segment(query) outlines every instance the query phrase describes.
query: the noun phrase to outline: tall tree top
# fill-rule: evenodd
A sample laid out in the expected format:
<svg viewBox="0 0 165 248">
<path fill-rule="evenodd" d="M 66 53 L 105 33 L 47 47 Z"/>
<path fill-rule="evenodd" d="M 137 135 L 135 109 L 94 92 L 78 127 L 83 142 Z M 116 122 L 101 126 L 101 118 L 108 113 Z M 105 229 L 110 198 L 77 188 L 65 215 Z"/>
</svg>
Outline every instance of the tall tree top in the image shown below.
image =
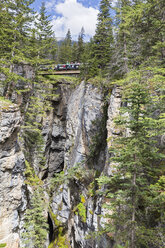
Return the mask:
<svg viewBox="0 0 165 248">
<path fill-rule="evenodd" d="M 98 15 L 98 22 L 96 28 L 96 32 L 94 38 L 94 50 L 93 48 L 95 58 L 99 68 L 105 69 L 107 65 L 111 59 L 112 50 L 113 40 L 112 23 L 112 19 L 110 15 L 110 7 L 111 9 L 110 1 L 108 0 L 101 0 L 100 5 L 100 11 Z"/>
<path fill-rule="evenodd" d="M 72 45 L 71 44 L 72 39 L 70 29 L 67 30 L 69 31 L 67 31 L 65 39 L 68 44 L 68 45 Z"/>
<path fill-rule="evenodd" d="M 40 11 L 38 19 L 38 21 L 40 22 L 36 23 L 36 25 L 39 31 L 40 37 L 41 39 L 45 39 L 46 38 L 51 37 L 53 36 L 52 25 L 51 26 L 50 21 L 49 19 L 50 15 L 47 15 L 46 11 L 45 2 L 42 2 Z"/>
</svg>

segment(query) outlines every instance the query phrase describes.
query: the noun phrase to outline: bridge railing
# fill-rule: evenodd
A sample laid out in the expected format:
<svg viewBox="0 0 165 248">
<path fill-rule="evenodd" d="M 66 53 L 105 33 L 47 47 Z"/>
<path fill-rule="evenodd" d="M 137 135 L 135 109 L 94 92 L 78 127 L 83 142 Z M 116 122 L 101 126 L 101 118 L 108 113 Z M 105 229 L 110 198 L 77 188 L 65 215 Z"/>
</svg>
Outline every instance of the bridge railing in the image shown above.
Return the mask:
<svg viewBox="0 0 165 248">
<path fill-rule="evenodd" d="M 50 66 L 52 65 L 40 65 L 39 70 L 42 71 L 54 70 L 57 71 L 73 70 L 79 70 L 81 65 L 80 63 L 68 63 L 66 64 L 59 64 L 52 66 L 54 65 Z"/>
</svg>

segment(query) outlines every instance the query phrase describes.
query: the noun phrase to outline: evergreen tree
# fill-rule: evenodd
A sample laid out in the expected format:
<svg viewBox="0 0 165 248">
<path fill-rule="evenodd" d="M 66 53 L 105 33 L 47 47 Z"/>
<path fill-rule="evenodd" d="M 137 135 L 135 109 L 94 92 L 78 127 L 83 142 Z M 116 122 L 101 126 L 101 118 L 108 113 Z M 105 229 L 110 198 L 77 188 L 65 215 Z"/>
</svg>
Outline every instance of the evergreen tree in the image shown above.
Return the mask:
<svg viewBox="0 0 165 248">
<path fill-rule="evenodd" d="M 98 24 L 97 22 L 96 32 L 93 39 L 94 40 L 93 49 L 93 59 L 97 65 L 101 70 L 105 70 L 108 64 L 111 60 L 113 45 L 113 41 L 112 24 L 112 20 L 110 16 L 110 8 L 111 8 L 109 0 L 101 0 L 100 5 L 100 11 L 98 15 Z"/>
<path fill-rule="evenodd" d="M 76 62 L 74 61 L 79 61 L 78 58 L 77 53 L 78 55 L 78 46 L 77 42 L 73 42 L 72 49 L 72 57 L 71 61 Z"/>
<path fill-rule="evenodd" d="M 81 77 L 87 79 L 94 77 L 99 73 L 98 63 L 97 62 L 94 58 L 93 56 L 93 52 L 94 40 L 91 38 L 90 42 L 87 42 L 84 46 L 84 51 L 81 57 L 82 64 L 81 67 Z"/>
<path fill-rule="evenodd" d="M 64 63 L 64 64 L 68 62 L 71 62 L 72 56 L 72 41 L 70 29 L 69 28 L 66 34 L 66 36 L 63 42 L 61 43 L 59 51 L 59 61 L 60 63 Z"/>
<path fill-rule="evenodd" d="M 128 130 L 122 136 L 115 139 L 110 150 L 112 175 L 109 177 L 100 177 L 99 182 L 107 185 L 106 191 L 107 203 L 105 207 L 108 209 L 107 220 L 105 227 L 107 233 L 110 233 L 115 242 L 114 247 L 144 248 L 153 247 L 162 247 L 165 241 L 163 228 L 164 222 L 164 209 L 162 206 L 164 199 L 158 189 L 162 188 L 164 180 L 163 175 L 164 156 L 157 142 L 158 138 L 164 131 L 164 114 L 165 109 L 164 96 L 164 55 L 162 34 L 164 36 L 162 11 L 159 10 L 165 8 L 161 1 L 135 1 L 119 0 L 117 3 L 116 14 L 115 47 L 110 68 L 110 77 L 117 79 L 114 84 L 121 85 L 122 81 L 124 107 L 121 110 L 121 116 L 116 121 L 116 125 L 122 130 Z M 155 36 L 156 29 L 160 29 L 159 35 Z M 155 112 L 159 109 L 159 114 L 155 116 Z M 155 202 L 159 199 L 160 205 Z"/>
<path fill-rule="evenodd" d="M 78 37 L 78 43 L 77 56 L 77 60 L 78 62 L 82 62 L 82 57 L 84 50 L 84 43 L 85 31 L 83 27 L 82 27 L 81 31 Z"/>
<path fill-rule="evenodd" d="M 23 241 L 25 245 L 25 247 L 32 248 L 43 248 L 47 239 L 48 231 L 47 217 L 43 210 L 47 204 L 44 199 L 44 192 L 42 186 L 42 181 L 38 180 L 40 179 L 35 176 L 35 174 L 30 167 L 30 165 L 26 162 L 27 169 L 26 171 L 26 175 L 28 182 L 31 186 L 33 190 L 33 193 L 32 193 L 30 202 L 25 214 L 25 222 L 24 227 L 25 229 L 22 235 Z"/>
<path fill-rule="evenodd" d="M 36 23 L 37 32 L 38 46 L 39 51 L 38 55 L 40 59 L 49 59 L 54 58 L 56 57 L 57 45 L 55 38 L 54 39 L 53 34 L 52 27 L 50 23 L 49 17 L 46 13 L 45 3 L 43 2 L 42 1 L 40 12 L 38 19 L 38 20 Z"/>
<path fill-rule="evenodd" d="M 150 185 L 156 183 L 162 172 L 162 162 L 165 157 L 159 150 L 157 144 L 157 136 L 161 134 L 164 130 L 165 119 L 161 114 L 155 118 L 154 113 L 154 107 L 156 103 L 160 105 L 159 98 L 153 97 L 153 89 L 150 83 L 151 78 L 146 79 L 146 75 L 136 71 L 135 72 L 131 72 L 125 80 L 128 84 L 124 86 L 123 102 L 127 102 L 126 106 L 121 109 L 121 113 L 123 114 L 127 113 L 127 115 L 116 119 L 116 125 L 123 130 L 127 131 L 127 135 L 124 135 L 115 139 L 110 150 L 111 154 L 111 169 L 114 173 L 109 177 L 101 177 L 98 181 L 102 184 L 107 184 L 106 198 L 110 198 L 109 204 L 106 206 L 109 210 L 109 214 L 107 214 L 108 222 L 106 232 L 111 232 L 114 240 L 115 240 L 115 247 L 127 247 L 131 248 L 142 247 L 162 247 L 165 240 L 159 238 L 160 234 L 163 238 L 164 230 L 159 228 L 160 217 L 153 221 L 153 214 L 159 216 L 159 209 L 157 208 L 154 213 L 150 206 L 152 197 L 150 193 Z M 146 213 L 146 208 L 149 211 Z"/>
<path fill-rule="evenodd" d="M 10 98 L 16 84 L 20 78 L 14 73 L 14 69 L 15 65 L 18 65 L 27 61 L 26 54 L 26 46 L 28 39 L 28 35 L 31 18 L 30 15 L 32 12 L 29 6 L 34 1 L 30 0 L 23 0 L 19 1 L 18 0 L 14 1 L 4 1 L 2 7 L 2 15 L 5 16 L 1 18 L 2 32 L 2 38 L 4 43 L 1 50 L 1 66 L 0 71 L 4 74 L 6 78 L 4 82 L 6 85 L 4 91 L 4 96 Z"/>
<path fill-rule="evenodd" d="M 111 79 L 114 78 L 120 78 L 126 74 L 129 71 L 130 67 L 130 44 L 134 36 L 132 32 L 132 21 L 131 17 L 133 12 L 131 5 L 131 1 L 129 0 L 118 0 L 116 4 L 116 8 L 114 8 L 116 14 L 114 18 L 114 29 L 115 39 L 114 50 L 112 54 L 112 59 L 109 64 L 109 76 Z"/>
<path fill-rule="evenodd" d="M 21 94 L 25 97 L 24 93 L 26 92 L 26 101 L 22 100 L 22 105 L 20 106 L 23 116 L 23 123 L 24 127 L 22 128 L 21 137 L 24 139 L 23 144 L 27 146 L 27 139 L 29 142 L 29 146 L 33 143 L 33 149 L 37 143 L 38 153 L 42 154 L 43 143 L 42 143 L 40 122 L 36 119 L 38 114 L 41 115 L 37 117 L 43 116 L 43 98 L 39 98 L 43 92 L 44 88 L 39 87 L 38 83 L 42 81 L 37 74 L 37 70 L 38 62 L 37 58 L 39 49 L 38 48 L 38 41 L 36 38 L 36 31 L 30 29 L 31 23 L 34 19 L 33 13 L 30 7 L 32 0 L 16 0 L 14 1 L 10 0 L 8 1 L 1 1 L 0 6 L 1 10 L 0 15 L 0 23 L 2 28 L 0 32 L 0 52 L 1 56 L 0 63 L 0 72 L 4 74 L 5 78 L 4 82 L 5 84 L 4 96 L 11 99 L 13 92 Z M 30 207 L 27 211 L 25 226 L 28 230 L 26 234 L 28 234 L 25 238 L 25 242 L 29 243 L 28 247 L 43 247 L 45 241 L 47 236 L 47 219 L 44 215 L 44 195 L 40 185 L 35 184 L 34 194 L 33 194 Z M 35 74 L 31 79 L 24 78 L 23 75 L 17 75 L 16 67 L 23 66 L 28 63 L 28 66 L 32 65 L 34 70 Z M 41 164 L 44 160 L 40 156 L 39 163 Z M 25 153 L 25 156 L 29 158 L 30 156 Z M 32 245 L 30 244 L 32 239 Z"/>
<path fill-rule="evenodd" d="M 164 35 L 163 20 L 163 12 L 165 8 L 162 1 L 145 1 L 141 0 L 137 1 L 122 0 L 118 0 L 116 4 L 115 29 L 115 44 L 114 51 L 112 59 L 112 63 L 109 64 L 110 71 L 109 72 L 109 77 L 114 78 L 119 78 L 123 76 L 133 68 L 139 68 L 147 65 L 151 65 L 151 61 L 155 63 L 162 60 L 164 52 L 163 46 L 164 42 L 163 39 Z M 160 30 L 159 34 L 156 37 L 155 34 L 156 30 Z"/>
</svg>

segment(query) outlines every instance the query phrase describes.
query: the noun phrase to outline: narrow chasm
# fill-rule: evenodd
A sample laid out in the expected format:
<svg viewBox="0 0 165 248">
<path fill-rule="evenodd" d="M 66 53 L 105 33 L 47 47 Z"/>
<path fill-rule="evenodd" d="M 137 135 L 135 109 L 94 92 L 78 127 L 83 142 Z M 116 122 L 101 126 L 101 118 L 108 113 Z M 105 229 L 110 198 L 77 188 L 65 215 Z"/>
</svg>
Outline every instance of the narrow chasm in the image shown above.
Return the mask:
<svg viewBox="0 0 165 248">
<path fill-rule="evenodd" d="M 46 170 L 43 175 L 41 179 L 41 180 L 45 180 L 48 176 L 48 170 Z"/>
<path fill-rule="evenodd" d="M 108 111 L 108 104 L 106 101 L 105 104 L 103 106 L 103 113 L 102 118 L 97 118 L 93 123 L 96 129 L 97 130 L 95 135 L 92 137 L 92 141 L 90 146 L 89 148 L 90 152 L 90 156 L 89 160 L 92 165 L 96 171 L 97 176 L 95 177 L 98 177 L 101 173 L 104 170 L 107 153 L 106 146 L 107 148 L 107 129 Z"/>
<path fill-rule="evenodd" d="M 48 214 L 48 218 L 49 232 L 49 243 L 51 243 L 54 239 L 54 233 L 53 228 L 54 230 L 53 226 L 53 223 L 51 219 L 49 212 Z"/>
</svg>

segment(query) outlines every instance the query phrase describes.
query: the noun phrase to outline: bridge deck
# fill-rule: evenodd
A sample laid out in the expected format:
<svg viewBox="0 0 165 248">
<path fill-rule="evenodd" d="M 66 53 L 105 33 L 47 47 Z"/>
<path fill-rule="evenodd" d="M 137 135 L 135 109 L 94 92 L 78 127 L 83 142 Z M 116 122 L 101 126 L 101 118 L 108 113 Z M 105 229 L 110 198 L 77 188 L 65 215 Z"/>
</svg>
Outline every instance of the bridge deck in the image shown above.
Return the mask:
<svg viewBox="0 0 165 248">
<path fill-rule="evenodd" d="M 71 75 L 72 73 L 72 75 L 76 74 L 80 74 L 80 70 L 65 70 L 67 71 L 63 70 L 61 71 L 40 71 L 39 74 L 44 75 Z"/>
</svg>

